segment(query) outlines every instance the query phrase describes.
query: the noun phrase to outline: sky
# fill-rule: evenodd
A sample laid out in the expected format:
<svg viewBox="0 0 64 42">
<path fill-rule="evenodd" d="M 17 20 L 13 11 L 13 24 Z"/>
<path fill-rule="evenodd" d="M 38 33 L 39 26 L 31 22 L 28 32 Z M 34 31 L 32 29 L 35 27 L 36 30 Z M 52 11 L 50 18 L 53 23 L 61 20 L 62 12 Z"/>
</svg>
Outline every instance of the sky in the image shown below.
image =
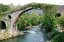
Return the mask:
<svg viewBox="0 0 64 42">
<path fill-rule="evenodd" d="M 64 5 L 64 0 L 0 0 L 0 3 L 7 4 L 7 5 L 11 3 L 13 3 L 15 5 L 19 5 L 20 3 L 21 6 L 27 4 L 34 2 L 37 3 L 44 3 L 49 4 L 60 5 Z"/>
</svg>

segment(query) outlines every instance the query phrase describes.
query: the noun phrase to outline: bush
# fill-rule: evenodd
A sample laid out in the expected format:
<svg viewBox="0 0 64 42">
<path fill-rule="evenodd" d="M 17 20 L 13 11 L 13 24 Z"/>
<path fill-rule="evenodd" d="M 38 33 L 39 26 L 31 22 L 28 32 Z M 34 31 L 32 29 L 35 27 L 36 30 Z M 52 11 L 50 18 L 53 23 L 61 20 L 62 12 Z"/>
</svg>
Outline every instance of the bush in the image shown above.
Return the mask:
<svg viewBox="0 0 64 42">
<path fill-rule="evenodd" d="M 64 27 L 64 16 L 60 16 L 62 17 L 58 17 L 57 20 L 58 24 L 63 27 Z"/>
<path fill-rule="evenodd" d="M 55 21 L 54 23 L 55 19 L 53 14 L 49 15 L 51 14 L 45 14 L 43 18 L 42 24 L 42 28 L 45 28 L 46 30 L 46 32 L 51 32 L 52 30 L 53 27 L 54 29 Z M 52 15 L 53 15 L 53 16 L 52 17 Z"/>
<path fill-rule="evenodd" d="M 22 15 L 19 19 L 17 24 L 18 28 L 22 30 L 23 28 L 24 30 L 24 27 L 37 25 L 40 24 L 40 19 L 39 21 L 40 16 L 39 15 L 35 13 L 29 14 L 26 13 Z"/>
<path fill-rule="evenodd" d="M 17 24 L 19 31 L 21 28 L 22 30 L 24 26 L 25 27 L 30 24 L 26 24 L 29 22 L 27 20 L 30 18 L 25 14 L 23 14 L 19 19 Z"/>
<path fill-rule="evenodd" d="M 54 37 L 51 41 L 54 42 L 64 42 L 64 32 L 63 32 L 61 33 L 60 33 Z"/>
<path fill-rule="evenodd" d="M 45 28 L 46 32 L 51 32 L 52 30 L 53 27 L 54 29 L 55 22 L 54 24 L 55 20 L 55 15 L 56 11 L 55 13 L 56 10 L 54 6 L 46 6 L 45 8 L 45 12 L 42 23 L 42 28 Z"/>
<path fill-rule="evenodd" d="M 49 38 L 50 40 L 54 38 L 55 36 L 59 34 L 60 33 L 56 30 L 54 28 L 50 34 L 49 33 Z"/>
<path fill-rule="evenodd" d="M 0 13 L 3 12 L 5 12 L 9 10 L 9 6 L 7 5 L 0 4 Z"/>
<path fill-rule="evenodd" d="M 34 25 L 38 25 L 39 23 L 39 18 L 40 16 L 34 13 L 33 12 L 30 16 L 29 23 L 34 26 Z"/>
</svg>

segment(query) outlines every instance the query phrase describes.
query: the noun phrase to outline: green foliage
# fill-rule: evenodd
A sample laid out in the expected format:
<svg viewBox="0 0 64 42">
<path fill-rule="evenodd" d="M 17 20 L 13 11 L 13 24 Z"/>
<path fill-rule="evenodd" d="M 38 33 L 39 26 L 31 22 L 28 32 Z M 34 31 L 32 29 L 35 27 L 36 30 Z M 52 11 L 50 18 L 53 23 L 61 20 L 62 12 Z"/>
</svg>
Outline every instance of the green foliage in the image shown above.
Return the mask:
<svg viewBox="0 0 64 42">
<path fill-rule="evenodd" d="M 34 13 L 33 12 L 30 16 L 30 20 L 29 21 L 31 25 L 38 25 L 39 19 L 39 15 L 38 15 Z"/>
<path fill-rule="evenodd" d="M 49 40 L 53 39 L 55 36 L 59 34 L 59 32 L 57 30 L 53 29 L 51 33 L 50 32 L 48 39 L 49 37 Z"/>
<path fill-rule="evenodd" d="M 5 16 L 8 12 L 6 11 L 9 11 L 10 7 L 9 9 L 9 5 L 0 4 L 0 20 L 3 16 L 4 18 L 4 14 Z"/>
<path fill-rule="evenodd" d="M 40 24 L 40 16 L 37 14 L 36 13 L 28 14 L 24 13 L 26 14 L 23 14 L 19 19 L 17 25 L 19 29 L 23 29 L 23 27 L 36 25 Z"/>
<path fill-rule="evenodd" d="M 3 12 L 8 11 L 9 10 L 9 6 L 7 5 L 0 4 L 0 13 Z"/>
<path fill-rule="evenodd" d="M 45 9 L 46 7 L 45 12 L 42 23 L 42 27 L 43 29 L 43 25 L 47 32 L 53 31 L 52 30 L 53 27 L 54 29 L 55 22 L 54 24 L 55 18 L 55 13 L 56 13 L 54 9 L 56 9 L 52 6 L 46 6 Z"/>
<path fill-rule="evenodd" d="M 61 27 L 64 27 L 64 15 L 57 18 L 58 25 L 59 23 Z"/>
<path fill-rule="evenodd" d="M 64 42 L 64 32 L 60 32 L 58 33 L 54 33 L 56 34 L 51 40 L 51 42 Z M 58 24 L 62 27 L 64 28 L 64 14 L 63 16 L 57 17 L 56 20 L 57 24 Z"/>
<path fill-rule="evenodd" d="M 7 14 L 20 10 L 21 6 L 20 5 L 16 6 L 12 5 L 14 4 L 8 5 L 0 4 L 0 19 L 6 16 Z"/>
<path fill-rule="evenodd" d="M 53 42 L 64 42 L 64 32 L 62 32 L 60 33 L 53 38 L 52 41 Z"/>
</svg>

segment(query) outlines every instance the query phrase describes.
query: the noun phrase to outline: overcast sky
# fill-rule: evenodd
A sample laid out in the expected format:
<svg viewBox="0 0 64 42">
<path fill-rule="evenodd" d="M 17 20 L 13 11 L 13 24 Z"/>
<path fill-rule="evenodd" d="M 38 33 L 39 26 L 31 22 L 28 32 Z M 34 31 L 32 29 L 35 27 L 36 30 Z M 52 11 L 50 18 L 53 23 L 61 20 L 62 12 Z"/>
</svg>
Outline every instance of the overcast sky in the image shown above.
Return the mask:
<svg viewBox="0 0 64 42">
<path fill-rule="evenodd" d="M 0 3 L 7 4 L 13 3 L 15 5 L 20 5 L 18 4 L 23 5 L 34 2 L 38 3 L 42 3 L 53 4 L 60 5 L 64 5 L 64 0 L 0 0 Z"/>
</svg>

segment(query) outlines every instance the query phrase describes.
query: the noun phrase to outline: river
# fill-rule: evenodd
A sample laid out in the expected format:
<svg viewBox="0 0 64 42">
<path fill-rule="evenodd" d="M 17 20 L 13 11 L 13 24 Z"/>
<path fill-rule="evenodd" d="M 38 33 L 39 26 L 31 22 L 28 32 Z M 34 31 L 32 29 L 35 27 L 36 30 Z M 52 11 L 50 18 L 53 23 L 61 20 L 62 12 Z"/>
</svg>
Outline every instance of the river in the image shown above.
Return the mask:
<svg viewBox="0 0 64 42">
<path fill-rule="evenodd" d="M 36 27 L 31 27 L 33 28 L 28 31 L 25 32 L 28 32 L 24 35 L 18 37 L 5 40 L 0 41 L 1 42 L 46 42 L 45 32 L 44 34 L 43 30 L 42 32 L 38 26 L 34 26 Z"/>
</svg>

